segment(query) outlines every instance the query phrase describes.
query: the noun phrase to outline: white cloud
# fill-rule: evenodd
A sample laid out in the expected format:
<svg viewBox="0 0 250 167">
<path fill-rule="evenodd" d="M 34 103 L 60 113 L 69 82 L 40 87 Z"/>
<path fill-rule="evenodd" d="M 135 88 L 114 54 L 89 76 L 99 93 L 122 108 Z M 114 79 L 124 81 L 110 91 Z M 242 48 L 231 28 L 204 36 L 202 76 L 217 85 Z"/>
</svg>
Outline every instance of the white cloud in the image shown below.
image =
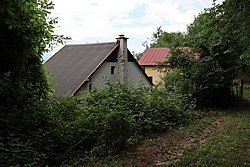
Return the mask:
<svg viewBox="0 0 250 167">
<path fill-rule="evenodd" d="M 58 17 L 59 25 L 56 29 L 56 33 L 72 37 L 72 41 L 68 41 L 71 43 L 90 43 L 97 42 L 114 41 L 119 34 L 124 34 L 131 39 L 128 40 L 129 49 L 140 53 L 144 49 L 141 44 L 143 42 L 148 38 L 150 38 L 157 27 L 162 26 L 164 30 L 171 31 L 186 31 L 186 25 L 191 23 L 197 15 L 205 8 L 211 7 L 212 3 L 212 0 L 128 0 L 124 1 L 110 0 L 94 0 L 96 1 L 88 0 L 51 0 L 55 3 L 55 8 L 52 12 L 53 17 Z M 53 51 L 52 54 L 58 50 L 59 47 Z M 220 3 L 223 0 L 219 0 Z"/>
</svg>

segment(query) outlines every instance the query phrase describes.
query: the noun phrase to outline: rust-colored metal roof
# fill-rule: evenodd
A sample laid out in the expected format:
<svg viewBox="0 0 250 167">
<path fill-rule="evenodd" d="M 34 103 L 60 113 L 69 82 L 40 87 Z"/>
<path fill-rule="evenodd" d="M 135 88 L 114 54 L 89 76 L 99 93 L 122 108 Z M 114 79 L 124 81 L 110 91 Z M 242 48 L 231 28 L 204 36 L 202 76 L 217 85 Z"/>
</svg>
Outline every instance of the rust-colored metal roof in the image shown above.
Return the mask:
<svg viewBox="0 0 250 167">
<path fill-rule="evenodd" d="M 162 62 L 164 61 L 166 56 L 169 52 L 169 48 L 148 48 L 144 54 L 142 56 L 139 61 L 139 64 L 142 66 L 153 66 L 157 65 L 158 62 Z"/>
</svg>

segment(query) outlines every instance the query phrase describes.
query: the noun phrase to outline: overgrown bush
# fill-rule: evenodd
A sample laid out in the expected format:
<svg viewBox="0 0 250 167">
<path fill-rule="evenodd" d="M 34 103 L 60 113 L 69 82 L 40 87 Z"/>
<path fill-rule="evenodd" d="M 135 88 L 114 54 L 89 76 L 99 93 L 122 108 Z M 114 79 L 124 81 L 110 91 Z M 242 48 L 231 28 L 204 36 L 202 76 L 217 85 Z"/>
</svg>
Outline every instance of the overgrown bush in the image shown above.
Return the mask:
<svg viewBox="0 0 250 167">
<path fill-rule="evenodd" d="M 46 126 L 48 121 L 47 117 L 43 112 L 45 106 L 42 101 L 46 99 L 46 91 L 43 86 L 47 87 L 46 86 L 46 80 L 44 80 L 44 76 L 40 70 L 40 72 L 36 71 L 42 69 L 36 69 L 31 65 L 27 70 L 21 69 L 20 68 L 20 72 L 23 72 L 22 76 L 24 77 L 23 79 L 12 74 L 2 74 L 0 80 L 0 150 L 0 164 L 3 166 L 13 166 L 18 165 L 22 166 L 29 165 L 33 166 L 47 159 L 46 154 L 40 151 L 45 147 L 49 146 L 51 141 L 47 137 L 48 132 Z M 34 70 L 37 74 L 28 74 L 29 70 Z M 38 76 L 40 76 L 40 81 L 42 82 L 37 82 Z M 31 77 L 33 81 L 29 80 Z"/>
<path fill-rule="evenodd" d="M 220 66 L 219 62 L 212 57 L 200 57 L 200 54 L 194 52 L 190 49 L 177 48 L 169 55 L 169 59 L 164 63 L 171 67 L 171 70 L 166 73 L 164 77 L 166 91 L 172 93 L 177 94 L 181 94 L 188 97 L 196 101 L 196 106 L 201 109 L 215 107 L 223 107 L 227 106 L 233 102 L 233 98 L 231 90 L 232 80 L 233 80 L 232 76 L 226 76 L 226 71 Z"/>
<path fill-rule="evenodd" d="M 179 69 L 173 69 L 165 74 L 163 79 L 165 84 L 164 84 L 166 92 L 173 94 L 179 95 L 192 96 L 195 90 L 195 85 L 191 79 L 187 76 Z"/>
<path fill-rule="evenodd" d="M 189 98 L 182 95 L 168 92 L 165 88 L 158 88 L 153 91 L 151 96 L 148 96 L 148 102 L 147 100 L 148 106 L 147 111 L 145 111 L 146 115 L 145 118 L 147 119 L 145 123 L 144 128 L 146 127 L 150 130 L 157 131 L 163 131 L 171 127 L 180 126 L 178 125 L 183 125 L 187 122 L 190 115 L 190 111 L 194 109 L 194 105 L 189 99 Z"/>
<path fill-rule="evenodd" d="M 138 89 L 128 89 L 121 85 L 117 85 L 109 88 L 88 93 L 83 94 L 78 97 L 74 97 L 60 101 L 54 106 L 51 112 L 53 118 L 59 123 L 56 124 L 63 124 L 59 128 L 55 130 L 57 134 L 66 147 L 62 150 L 63 154 L 62 157 L 71 157 L 77 154 L 92 155 L 103 155 L 113 153 L 120 151 L 126 147 L 126 145 L 133 144 L 133 141 L 136 141 L 136 136 L 141 135 L 145 132 L 153 131 L 156 132 L 163 131 L 171 127 L 186 123 L 189 115 L 188 114 L 191 108 L 187 104 L 184 97 L 167 94 L 162 90 L 156 89 L 152 92 L 142 88 Z"/>
<path fill-rule="evenodd" d="M 85 93 L 77 97 L 61 98 L 51 98 L 43 102 L 38 103 L 28 110 L 31 113 L 35 113 L 34 118 L 33 125 L 29 123 L 19 130 L 13 130 L 11 127 L 6 131 L 14 133 L 9 133 L 6 138 L 0 140 L 0 148 L 2 151 L 0 155 L 2 162 L 5 166 L 18 165 L 34 166 L 38 165 L 60 165 L 64 160 L 68 161 L 75 158 L 84 159 L 90 156 L 100 156 L 117 153 L 137 141 L 139 137 L 148 132 L 160 132 L 172 127 L 186 123 L 189 115 L 190 108 L 184 97 L 166 93 L 165 88 L 157 88 L 152 91 L 147 90 L 143 88 L 135 89 L 128 89 L 122 85 L 118 85 L 101 90 Z M 13 128 L 22 126 L 18 125 Z M 30 119 L 30 116 L 25 119 Z"/>
</svg>

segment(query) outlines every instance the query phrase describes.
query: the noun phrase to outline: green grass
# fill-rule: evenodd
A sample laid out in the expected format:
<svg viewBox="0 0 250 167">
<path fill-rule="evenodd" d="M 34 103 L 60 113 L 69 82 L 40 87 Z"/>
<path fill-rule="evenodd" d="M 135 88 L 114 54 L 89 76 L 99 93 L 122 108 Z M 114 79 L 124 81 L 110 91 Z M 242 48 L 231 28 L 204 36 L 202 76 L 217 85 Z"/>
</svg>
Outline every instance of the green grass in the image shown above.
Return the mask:
<svg viewBox="0 0 250 167">
<path fill-rule="evenodd" d="M 220 166 L 224 167 L 237 166 L 242 167 L 246 166 L 250 166 L 250 112 L 242 112 L 240 113 L 232 114 L 227 117 L 228 123 L 226 127 L 226 130 L 213 136 L 203 144 L 198 147 L 197 149 L 192 152 L 187 154 L 181 158 L 181 160 L 177 166 L 202 166 L 206 167 L 215 166 Z"/>
</svg>

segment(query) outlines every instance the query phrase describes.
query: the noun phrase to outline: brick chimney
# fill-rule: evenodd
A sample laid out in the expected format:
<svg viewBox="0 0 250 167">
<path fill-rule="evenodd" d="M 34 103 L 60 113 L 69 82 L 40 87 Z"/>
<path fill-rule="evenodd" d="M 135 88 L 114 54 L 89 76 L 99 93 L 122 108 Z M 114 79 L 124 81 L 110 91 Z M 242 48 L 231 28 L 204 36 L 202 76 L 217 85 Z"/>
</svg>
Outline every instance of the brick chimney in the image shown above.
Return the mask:
<svg viewBox="0 0 250 167">
<path fill-rule="evenodd" d="M 127 45 L 127 41 L 128 37 L 127 39 L 124 35 L 119 35 L 119 36 L 120 37 L 116 38 L 118 43 L 119 43 L 118 61 L 118 68 L 119 72 L 118 75 L 118 79 L 122 84 L 127 85 L 128 81 L 128 58 Z"/>
</svg>

